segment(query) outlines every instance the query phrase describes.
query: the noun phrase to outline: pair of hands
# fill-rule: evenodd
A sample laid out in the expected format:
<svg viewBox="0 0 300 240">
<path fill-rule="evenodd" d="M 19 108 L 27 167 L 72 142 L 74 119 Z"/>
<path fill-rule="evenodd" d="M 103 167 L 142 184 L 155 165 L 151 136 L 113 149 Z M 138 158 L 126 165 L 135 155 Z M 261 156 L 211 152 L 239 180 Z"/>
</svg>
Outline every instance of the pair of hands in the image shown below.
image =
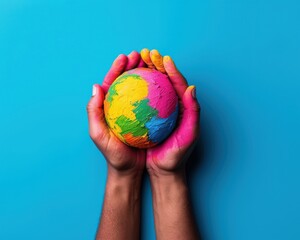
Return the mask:
<svg viewBox="0 0 300 240">
<path fill-rule="evenodd" d="M 93 141 L 105 157 L 108 163 L 109 170 L 122 175 L 133 175 L 142 173 L 146 166 L 150 176 L 163 176 L 185 171 L 185 161 L 189 156 L 194 146 L 199 134 L 199 130 L 200 108 L 197 100 L 194 86 L 188 86 L 187 82 L 183 76 L 177 69 L 172 59 L 168 56 L 163 56 L 156 50 L 149 51 L 148 49 L 143 49 L 140 53 L 133 51 L 128 56 L 121 54 L 116 58 L 104 79 L 102 86 L 96 83 L 93 87 L 93 95 L 87 106 L 89 125 L 89 132 Z M 138 67 L 144 67 L 153 68 L 165 74 L 167 74 L 179 98 L 179 117 L 177 126 L 170 136 L 161 144 L 149 149 L 139 149 L 128 146 L 119 140 L 108 127 L 105 120 L 103 106 L 105 95 L 115 79 L 125 71 L 132 69 Z"/>
</svg>

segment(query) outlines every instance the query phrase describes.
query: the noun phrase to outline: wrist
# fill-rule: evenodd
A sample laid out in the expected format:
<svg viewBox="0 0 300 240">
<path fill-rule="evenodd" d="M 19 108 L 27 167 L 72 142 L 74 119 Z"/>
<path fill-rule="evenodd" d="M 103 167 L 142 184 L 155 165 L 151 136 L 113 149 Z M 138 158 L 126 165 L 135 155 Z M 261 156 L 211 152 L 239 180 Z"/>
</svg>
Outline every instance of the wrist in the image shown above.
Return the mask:
<svg viewBox="0 0 300 240">
<path fill-rule="evenodd" d="M 164 204 L 168 204 L 176 199 L 180 199 L 183 195 L 188 195 L 188 188 L 186 176 L 184 169 L 179 171 L 166 174 L 154 175 L 150 175 L 150 180 L 153 196 L 153 203 L 162 205 Z"/>
<path fill-rule="evenodd" d="M 109 199 L 113 199 L 116 201 L 129 202 L 136 201 L 141 198 L 140 197 L 141 186 L 142 176 L 142 172 L 138 172 L 134 171 L 133 172 L 127 171 L 121 171 L 121 172 L 114 169 L 108 168 L 108 172 L 106 186 L 106 195 L 107 195 L 111 198 Z"/>
<path fill-rule="evenodd" d="M 175 228 L 182 229 L 188 228 L 186 225 L 189 225 L 189 221 L 186 219 L 192 219 L 190 208 L 189 193 L 185 172 L 186 171 L 182 171 L 174 172 L 168 174 L 158 175 L 152 175 L 150 179 L 152 191 L 152 196 L 155 222 L 155 226 L 157 235 L 163 236 L 167 239 L 184 239 L 189 235 L 188 231 L 183 230 L 179 230 L 180 234 L 175 232 Z M 172 231 L 167 233 L 165 226 L 169 226 Z M 179 222 L 181 226 L 178 226 Z"/>
<path fill-rule="evenodd" d="M 119 171 L 111 166 L 109 166 L 108 169 L 104 201 L 102 211 L 102 215 L 97 236 L 97 239 L 118 239 L 122 238 L 127 239 L 138 239 L 139 235 L 139 224 L 141 192 L 142 171 Z"/>
<path fill-rule="evenodd" d="M 144 168 L 133 168 L 121 170 L 115 168 L 109 164 L 108 163 L 107 172 L 107 177 L 109 178 L 113 178 L 116 180 L 117 180 L 121 179 L 125 181 L 136 180 L 140 180 L 142 177 L 144 172 Z"/>
<path fill-rule="evenodd" d="M 150 181 L 154 184 L 170 184 L 182 182 L 182 183 L 186 183 L 186 170 L 184 166 L 183 167 L 172 170 L 166 170 L 159 168 L 155 166 L 156 167 L 151 167 L 147 169 L 149 174 Z"/>
</svg>

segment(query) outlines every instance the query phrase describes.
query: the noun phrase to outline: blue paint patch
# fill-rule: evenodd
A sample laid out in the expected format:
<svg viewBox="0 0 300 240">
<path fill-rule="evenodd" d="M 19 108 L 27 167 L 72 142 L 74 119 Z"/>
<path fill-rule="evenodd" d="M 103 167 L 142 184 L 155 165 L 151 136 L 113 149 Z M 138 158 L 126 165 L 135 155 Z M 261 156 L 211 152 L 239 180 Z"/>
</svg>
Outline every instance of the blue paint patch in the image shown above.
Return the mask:
<svg viewBox="0 0 300 240">
<path fill-rule="evenodd" d="M 161 142 L 170 135 L 176 124 L 178 113 L 178 104 L 175 111 L 168 117 L 170 118 L 159 118 L 156 116 L 154 117 L 149 121 L 145 124 L 149 132 L 148 131 L 149 138 L 152 142 L 157 143 Z"/>
</svg>

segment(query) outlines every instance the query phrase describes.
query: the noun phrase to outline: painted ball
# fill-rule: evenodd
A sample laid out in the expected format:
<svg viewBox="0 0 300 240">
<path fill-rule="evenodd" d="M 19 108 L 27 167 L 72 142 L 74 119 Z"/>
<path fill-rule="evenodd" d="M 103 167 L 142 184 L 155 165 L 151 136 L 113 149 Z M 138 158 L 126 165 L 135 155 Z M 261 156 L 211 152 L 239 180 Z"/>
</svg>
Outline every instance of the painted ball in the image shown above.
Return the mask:
<svg viewBox="0 0 300 240">
<path fill-rule="evenodd" d="M 117 78 L 110 87 L 106 95 L 104 103 L 104 110 L 106 122 L 114 134 L 122 141 L 128 145 L 139 148 L 147 148 L 152 147 L 160 143 L 167 138 L 175 127 L 178 114 L 178 97 L 167 75 L 153 69 L 145 68 L 136 68 L 123 73 Z"/>
</svg>

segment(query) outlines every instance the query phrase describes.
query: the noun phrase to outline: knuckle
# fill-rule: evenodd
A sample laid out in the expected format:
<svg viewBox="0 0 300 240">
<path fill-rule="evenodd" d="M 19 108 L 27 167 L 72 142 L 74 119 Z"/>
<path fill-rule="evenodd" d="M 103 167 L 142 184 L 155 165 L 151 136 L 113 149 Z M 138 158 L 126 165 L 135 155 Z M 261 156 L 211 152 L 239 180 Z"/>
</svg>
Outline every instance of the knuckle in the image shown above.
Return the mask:
<svg viewBox="0 0 300 240">
<path fill-rule="evenodd" d="M 195 111 L 200 112 L 201 111 L 201 107 L 198 101 L 196 101 L 194 108 Z"/>
<path fill-rule="evenodd" d="M 86 110 L 87 112 L 91 112 L 93 108 L 91 103 L 91 99 L 87 104 L 86 106 Z"/>
<path fill-rule="evenodd" d="M 86 111 L 89 112 L 90 110 L 90 106 L 89 102 L 86 106 Z"/>
<path fill-rule="evenodd" d="M 98 132 L 92 131 L 90 129 L 89 134 L 91 139 L 95 142 L 101 141 L 101 140 L 103 136 L 104 135 L 100 132 Z"/>
</svg>

